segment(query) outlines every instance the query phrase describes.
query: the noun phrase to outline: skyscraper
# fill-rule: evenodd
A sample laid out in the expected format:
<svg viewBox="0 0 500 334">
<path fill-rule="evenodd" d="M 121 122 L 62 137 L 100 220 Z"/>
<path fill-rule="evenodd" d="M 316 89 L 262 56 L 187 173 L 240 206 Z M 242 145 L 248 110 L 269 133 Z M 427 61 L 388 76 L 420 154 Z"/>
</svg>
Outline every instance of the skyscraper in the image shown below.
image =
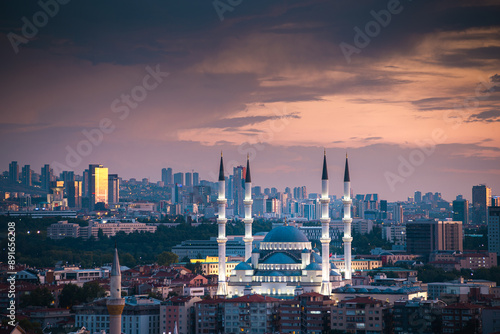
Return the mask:
<svg viewBox="0 0 500 334">
<path fill-rule="evenodd" d="M 92 212 L 94 210 L 97 203 L 102 203 L 107 206 L 108 202 L 108 168 L 104 168 L 102 165 L 94 164 L 90 164 L 89 167 L 89 186 L 88 190 L 89 196 L 89 208 Z"/>
<path fill-rule="evenodd" d="M 180 172 L 174 174 L 173 177 L 174 184 L 183 185 L 184 185 L 184 174 Z"/>
<path fill-rule="evenodd" d="M 193 186 L 198 186 L 199 184 L 199 173 L 195 172 L 193 174 Z"/>
<path fill-rule="evenodd" d="M 473 186 L 472 191 L 473 212 L 472 213 L 472 223 L 482 225 L 487 224 L 488 206 L 491 205 L 491 189 L 485 185 L 476 185 L 478 186 Z"/>
<path fill-rule="evenodd" d="M 449 220 L 445 221 L 441 221 L 426 219 L 410 221 L 406 223 L 407 253 L 424 255 L 428 256 L 432 252 L 436 250 L 444 250 L 463 251 L 463 243 L 462 222 Z"/>
<path fill-rule="evenodd" d="M 489 252 L 494 252 L 500 256 L 500 206 L 492 206 L 488 208 L 488 248 Z"/>
<path fill-rule="evenodd" d="M 65 182 L 65 188 L 67 189 L 67 193 L 68 207 L 72 208 L 73 209 L 81 209 L 82 203 L 82 182 L 80 181 L 69 181 L 68 185 Z"/>
<path fill-rule="evenodd" d="M 173 184 L 172 173 L 172 168 L 163 168 L 162 171 L 162 182 L 163 182 L 165 186 Z"/>
<path fill-rule="evenodd" d="M 469 202 L 463 199 L 458 201 L 458 199 L 453 201 L 453 220 L 456 221 L 462 221 L 465 226 L 469 223 Z"/>
<path fill-rule="evenodd" d="M 16 182 L 16 184 L 19 180 L 19 169 L 18 162 L 16 161 L 12 161 L 9 165 L 9 180 L 12 182 Z"/>
<path fill-rule="evenodd" d="M 414 194 L 414 199 L 416 203 L 418 203 L 422 202 L 422 195 L 421 191 L 415 191 Z"/>
<path fill-rule="evenodd" d="M 32 169 L 31 171 L 30 165 L 25 165 L 22 169 L 22 173 L 21 180 L 24 186 L 32 186 Z"/>
<path fill-rule="evenodd" d="M 192 185 L 192 173 L 190 172 L 186 172 L 185 175 L 185 185 L 189 187 L 193 186 Z"/>
<path fill-rule="evenodd" d="M 243 205 L 245 185 L 244 183 L 245 175 L 246 168 L 242 166 L 238 166 L 233 168 L 233 209 L 234 215 L 242 215 L 244 212 L 244 203 Z"/>
<path fill-rule="evenodd" d="M 49 164 L 45 164 L 43 168 L 42 166 L 41 173 L 41 188 L 46 191 L 49 192 L 50 190 L 51 182 L 53 178 L 53 170 L 51 169 Z"/>
<path fill-rule="evenodd" d="M 111 203 L 118 203 L 119 201 L 119 179 L 117 174 L 109 174 L 108 177 L 108 202 Z"/>
</svg>

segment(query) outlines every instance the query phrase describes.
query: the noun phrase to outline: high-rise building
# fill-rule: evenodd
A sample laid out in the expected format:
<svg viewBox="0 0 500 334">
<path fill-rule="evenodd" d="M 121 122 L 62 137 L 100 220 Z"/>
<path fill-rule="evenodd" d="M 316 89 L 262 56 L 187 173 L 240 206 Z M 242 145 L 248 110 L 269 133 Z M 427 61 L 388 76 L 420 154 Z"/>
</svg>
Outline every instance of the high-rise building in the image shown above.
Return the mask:
<svg viewBox="0 0 500 334">
<path fill-rule="evenodd" d="M 42 166 L 41 173 L 41 188 L 46 191 L 49 192 L 50 190 L 51 182 L 53 178 L 53 170 L 51 169 L 49 164 L 45 164 L 43 168 Z"/>
<path fill-rule="evenodd" d="M 89 187 L 89 178 L 90 180 L 89 174 L 90 174 L 88 169 L 85 169 L 83 173 L 82 190 L 82 197 L 88 198 L 89 196 L 89 191 L 88 193 Z"/>
<path fill-rule="evenodd" d="M 111 203 L 118 203 L 119 201 L 119 179 L 117 174 L 109 174 L 108 177 L 108 202 Z"/>
<path fill-rule="evenodd" d="M 195 172 L 193 174 L 193 186 L 198 186 L 199 184 L 199 173 Z"/>
<path fill-rule="evenodd" d="M 183 185 L 184 185 L 184 174 L 180 172 L 174 174 L 173 177 L 174 184 Z"/>
<path fill-rule="evenodd" d="M 496 252 L 500 257 L 500 206 L 492 206 L 488 208 L 488 248 L 489 252 Z"/>
<path fill-rule="evenodd" d="M 89 167 L 89 186 L 88 191 L 90 200 L 89 203 L 89 208 L 92 212 L 94 210 L 97 203 L 102 203 L 107 206 L 108 202 L 108 168 L 106 168 L 101 165 L 95 164 L 91 164 Z"/>
<path fill-rule="evenodd" d="M 473 186 L 472 191 L 472 205 L 473 203 L 472 222 L 474 224 L 483 225 L 487 224 L 488 207 L 491 203 L 491 189 L 485 185 L 476 185 L 478 186 Z"/>
<path fill-rule="evenodd" d="M 69 183 L 65 183 L 65 187 L 67 191 L 67 195 L 68 207 L 76 209 L 80 209 L 82 205 L 82 181 L 70 181 Z"/>
<path fill-rule="evenodd" d="M 469 203 L 467 200 L 461 199 L 463 200 L 454 200 L 453 203 L 453 220 L 456 221 L 462 221 L 463 225 L 467 225 L 469 222 Z"/>
<path fill-rule="evenodd" d="M 192 173 L 190 172 L 186 172 L 185 175 L 185 185 L 189 187 L 193 186 L 192 185 Z"/>
<path fill-rule="evenodd" d="M 434 251 L 439 250 L 444 250 L 463 251 L 463 242 L 462 221 L 450 221 L 452 220 L 441 221 L 426 219 L 421 220 L 408 221 L 406 225 L 407 251 L 412 254 L 428 255 Z"/>
<path fill-rule="evenodd" d="M 418 203 L 422 202 L 422 195 L 421 191 L 415 191 L 414 194 L 414 199 L 416 203 Z"/>
<path fill-rule="evenodd" d="M 32 171 L 30 167 L 30 165 L 25 165 L 22 169 L 22 176 L 21 178 L 23 185 L 28 186 L 32 186 Z"/>
<path fill-rule="evenodd" d="M 243 215 L 244 211 L 244 204 L 243 204 L 245 189 L 245 184 L 244 184 L 246 168 L 243 166 L 238 166 L 233 168 L 233 182 L 232 186 L 233 186 L 232 190 L 233 194 L 233 211 L 234 215 Z"/>
<path fill-rule="evenodd" d="M 18 162 L 16 161 L 12 161 L 9 165 L 9 180 L 12 182 L 16 182 L 16 184 L 19 180 L 19 169 Z"/>
<path fill-rule="evenodd" d="M 173 184 L 172 172 L 172 168 L 163 168 L 162 171 L 162 177 L 161 179 L 165 186 Z"/>
<path fill-rule="evenodd" d="M 500 196 L 492 196 L 491 201 L 491 205 L 489 206 L 500 206 Z"/>
<path fill-rule="evenodd" d="M 60 173 L 60 180 L 64 182 L 64 195 L 67 196 L 68 194 L 68 185 L 75 181 L 75 176 L 73 171 L 64 171 Z"/>
</svg>

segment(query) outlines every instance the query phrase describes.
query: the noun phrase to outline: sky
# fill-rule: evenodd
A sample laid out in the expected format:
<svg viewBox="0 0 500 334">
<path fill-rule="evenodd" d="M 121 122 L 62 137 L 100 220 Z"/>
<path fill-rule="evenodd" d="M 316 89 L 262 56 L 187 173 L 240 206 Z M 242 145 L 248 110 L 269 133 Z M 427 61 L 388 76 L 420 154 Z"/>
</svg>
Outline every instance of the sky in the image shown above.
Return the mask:
<svg viewBox="0 0 500 334">
<path fill-rule="evenodd" d="M 259 0 L 173 1 L 168 0 L 120 1 L 43 0 L 39 1 L 7 0 L 0 2 L 0 170 L 7 170 L 10 160 L 29 165 L 37 172 L 48 162 L 56 171 L 73 170 L 80 174 L 91 163 L 101 164 L 124 178 L 160 180 L 162 167 L 171 167 L 176 172 L 198 171 L 201 179 L 216 181 L 220 154 L 223 150 L 227 175 L 250 156 L 253 184 L 265 187 L 307 186 L 308 192 L 320 192 L 323 151 L 327 153 L 331 194 L 341 196 L 345 153 L 349 158 L 352 190 L 355 194 L 375 193 L 388 201 L 405 200 L 416 191 L 441 192 L 444 199 L 452 201 L 458 193 L 471 200 L 472 185 L 487 184 L 495 195 L 500 194 L 500 4 L 496 1 L 442 1 L 404 0 L 400 1 L 290 0 L 265 1 Z"/>
</svg>

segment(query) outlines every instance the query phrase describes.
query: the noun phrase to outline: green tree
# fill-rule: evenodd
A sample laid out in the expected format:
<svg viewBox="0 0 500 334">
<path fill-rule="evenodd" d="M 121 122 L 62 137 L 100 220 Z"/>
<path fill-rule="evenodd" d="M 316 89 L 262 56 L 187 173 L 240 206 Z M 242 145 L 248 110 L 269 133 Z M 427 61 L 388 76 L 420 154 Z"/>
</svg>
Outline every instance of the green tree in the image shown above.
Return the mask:
<svg viewBox="0 0 500 334">
<path fill-rule="evenodd" d="M 83 303 L 84 302 L 89 302 L 97 298 L 101 298 L 105 296 L 106 295 L 106 291 L 103 287 L 99 285 L 99 283 L 95 281 L 91 281 L 84 284 L 82 288 L 81 295 Z"/>
<path fill-rule="evenodd" d="M 53 301 L 54 301 L 54 297 L 51 292 L 47 287 L 42 288 L 38 287 L 29 294 L 23 295 L 21 298 L 21 307 L 34 306 L 38 306 L 47 307 L 51 306 Z"/>
<path fill-rule="evenodd" d="M 159 265 L 169 266 L 170 265 L 174 263 L 177 263 L 179 260 L 178 256 L 175 253 L 171 252 L 165 251 L 158 255 L 158 256 L 157 260 Z"/>
<path fill-rule="evenodd" d="M 74 284 L 68 283 L 70 284 L 65 285 L 59 297 L 59 306 L 63 308 L 67 308 L 71 310 L 72 306 L 80 304 L 82 297 L 81 288 Z"/>
</svg>

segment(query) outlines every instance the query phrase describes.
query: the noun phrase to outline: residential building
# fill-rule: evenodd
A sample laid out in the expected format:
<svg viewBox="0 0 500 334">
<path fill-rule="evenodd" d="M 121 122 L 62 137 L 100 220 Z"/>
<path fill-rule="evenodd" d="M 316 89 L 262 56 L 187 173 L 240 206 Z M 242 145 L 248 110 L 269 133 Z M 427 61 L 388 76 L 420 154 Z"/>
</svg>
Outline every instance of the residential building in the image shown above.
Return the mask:
<svg viewBox="0 0 500 334">
<path fill-rule="evenodd" d="M 500 331 L 500 306 L 495 306 L 497 307 L 492 307 L 486 308 L 482 310 L 482 326 L 483 334 L 490 334 L 499 333 Z"/>
<path fill-rule="evenodd" d="M 80 237 L 80 224 L 68 223 L 68 221 L 60 221 L 57 223 L 51 224 L 47 229 L 47 237 L 54 240 L 63 239 L 67 237 L 76 238 Z"/>
<path fill-rule="evenodd" d="M 16 161 L 12 161 L 9 165 L 9 180 L 16 183 L 19 182 L 19 169 L 18 162 Z"/>
<path fill-rule="evenodd" d="M 393 310 L 394 332 L 396 334 L 407 334 L 411 333 L 432 334 L 441 332 L 441 324 L 442 308 L 447 305 L 439 300 L 424 300 L 420 298 L 406 301 L 398 301 L 394 302 Z"/>
<path fill-rule="evenodd" d="M 160 333 L 174 333 L 177 327 L 178 334 L 187 334 L 194 333 L 196 321 L 195 323 L 194 303 L 201 301 L 202 299 L 198 297 L 186 296 L 174 296 L 162 303 L 160 307 Z"/>
<path fill-rule="evenodd" d="M 119 201 L 119 188 L 120 182 L 119 178 L 117 174 L 109 174 L 108 177 L 108 203 L 118 203 Z"/>
<path fill-rule="evenodd" d="M 231 299 L 227 299 L 223 304 L 223 321 L 225 333 L 270 333 L 275 332 L 277 326 L 276 317 L 279 301 L 278 299 L 266 296 L 255 294 L 248 294 L 243 296 Z"/>
<path fill-rule="evenodd" d="M 455 333 L 459 332 L 464 333 L 482 333 L 481 324 L 481 316 L 482 306 L 465 303 L 456 303 L 444 307 L 442 317 L 442 333 Z"/>
<path fill-rule="evenodd" d="M 143 296 L 130 296 L 125 298 L 125 305 L 122 315 L 122 333 L 127 334 L 140 334 L 144 333 L 151 334 L 160 334 L 160 307 L 161 301 Z M 75 316 L 75 327 L 84 327 L 92 333 L 104 331 L 109 333 L 109 314 L 106 305 L 106 299 L 102 299 L 86 304 L 74 306 Z"/>
<path fill-rule="evenodd" d="M 500 257 L 500 206 L 493 206 L 488 208 L 488 250 L 495 253 Z"/>
<path fill-rule="evenodd" d="M 28 186 L 32 186 L 32 172 L 33 172 L 30 167 L 30 165 L 25 165 L 22 169 L 21 182 L 22 180 L 23 185 Z"/>
<path fill-rule="evenodd" d="M 389 312 L 389 303 L 369 297 L 356 297 L 348 300 L 343 300 L 337 303 L 337 306 L 332 309 L 331 320 L 331 329 L 343 331 L 346 333 L 384 333 L 384 317 L 386 317 Z"/>
</svg>

